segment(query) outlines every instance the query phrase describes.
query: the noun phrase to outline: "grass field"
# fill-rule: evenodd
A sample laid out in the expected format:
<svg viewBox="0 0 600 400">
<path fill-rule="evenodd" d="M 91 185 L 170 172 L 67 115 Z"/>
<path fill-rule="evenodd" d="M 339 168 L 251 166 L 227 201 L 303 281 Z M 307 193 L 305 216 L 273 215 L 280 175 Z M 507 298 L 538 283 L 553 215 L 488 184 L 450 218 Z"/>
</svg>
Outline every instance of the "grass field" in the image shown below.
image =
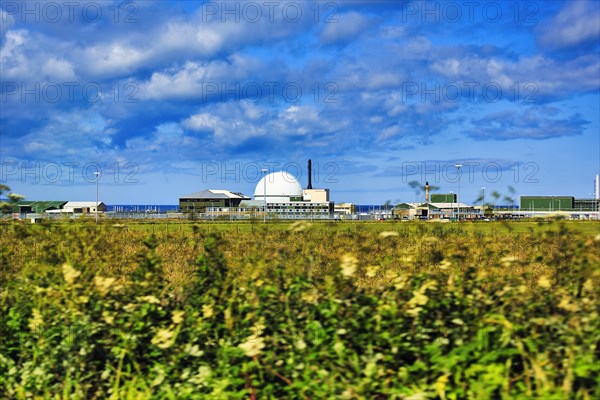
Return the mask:
<svg viewBox="0 0 600 400">
<path fill-rule="evenodd" d="M 429 399 L 556 398 L 592 399 L 600 397 L 600 338 L 599 309 L 600 223 L 571 221 L 448 223 L 385 222 L 203 223 L 190 221 L 89 223 L 78 221 L 32 225 L 12 222 L 0 226 L 0 398 L 190 398 L 264 398 Z"/>
</svg>

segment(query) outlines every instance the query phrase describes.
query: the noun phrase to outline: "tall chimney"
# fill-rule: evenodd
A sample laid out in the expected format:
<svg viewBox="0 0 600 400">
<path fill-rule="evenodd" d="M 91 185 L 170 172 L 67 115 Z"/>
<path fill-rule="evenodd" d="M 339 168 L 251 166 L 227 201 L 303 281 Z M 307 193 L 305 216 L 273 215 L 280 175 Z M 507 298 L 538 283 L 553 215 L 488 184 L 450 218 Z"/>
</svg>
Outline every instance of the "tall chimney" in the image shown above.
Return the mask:
<svg viewBox="0 0 600 400">
<path fill-rule="evenodd" d="M 597 174 L 595 178 L 595 184 L 594 197 L 597 201 L 598 200 L 600 199 L 600 175 Z"/>
<path fill-rule="evenodd" d="M 426 204 L 430 203 L 429 202 L 429 186 L 428 182 L 426 182 L 425 189 L 426 200 Z"/>
<path fill-rule="evenodd" d="M 312 162 L 309 158 L 308 163 L 308 182 L 307 189 L 312 189 Z"/>
</svg>

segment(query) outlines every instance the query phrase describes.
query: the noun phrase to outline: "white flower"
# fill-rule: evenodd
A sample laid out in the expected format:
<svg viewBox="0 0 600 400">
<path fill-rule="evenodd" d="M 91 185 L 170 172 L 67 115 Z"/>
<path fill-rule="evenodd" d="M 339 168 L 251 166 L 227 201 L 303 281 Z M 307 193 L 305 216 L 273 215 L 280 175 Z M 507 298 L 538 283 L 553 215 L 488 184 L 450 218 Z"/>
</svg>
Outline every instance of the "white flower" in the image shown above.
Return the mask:
<svg viewBox="0 0 600 400">
<path fill-rule="evenodd" d="M 546 276 L 541 276 L 538 280 L 537 282 L 538 286 L 542 287 L 543 288 L 547 288 L 551 287 L 551 283 L 550 279 Z"/>
<path fill-rule="evenodd" d="M 254 357 L 261 354 L 262 350 L 265 346 L 263 340 L 256 340 L 254 336 L 252 336 L 247 338 L 245 342 L 237 346 L 242 349 L 246 356 L 250 357 Z"/>
<path fill-rule="evenodd" d="M 189 379 L 189 382 L 193 384 L 202 386 L 206 384 L 210 378 L 212 374 L 212 371 L 210 367 L 206 366 L 203 365 L 198 368 L 198 373 Z"/>
<path fill-rule="evenodd" d="M 395 231 L 384 231 L 380 233 L 379 236 L 383 238 L 391 237 L 395 236 L 399 236 L 399 233 Z"/>
<path fill-rule="evenodd" d="M 29 321 L 28 326 L 29 327 L 31 331 L 35 331 L 41 328 L 41 327 L 44 323 L 44 321 L 40 311 L 36 308 L 35 307 L 32 311 L 32 316 Z"/>
<path fill-rule="evenodd" d="M 194 357 L 199 357 L 203 355 L 205 353 L 201 350 L 200 350 L 199 346 L 196 344 L 193 345 L 188 343 L 184 348 L 184 352 Z"/>
<path fill-rule="evenodd" d="M 81 275 L 81 272 L 73 268 L 70 264 L 66 263 L 62 265 L 62 270 L 64 278 L 67 284 L 67 285 L 71 286 L 75 280 L 75 279 Z"/>
<path fill-rule="evenodd" d="M 182 322 L 183 321 L 183 317 L 185 313 L 184 311 L 174 311 L 172 316 L 172 320 L 174 324 L 178 324 Z"/>
<path fill-rule="evenodd" d="M 214 315 L 214 311 L 212 305 L 208 304 L 204 304 L 203 306 L 202 304 L 203 317 L 206 319 L 210 318 Z"/>
<path fill-rule="evenodd" d="M 340 267 L 341 269 L 342 275 L 346 277 L 352 277 L 356 271 L 358 263 L 358 260 L 353 255 L 347 254 L 343 256 L 342 255 Z"/>
<path fill-rule="evenodd" d="M 307 346 L 304 340 L 300 339 L 295 343 L 295 347 L 299 350 L 304 350 Z"/>
<path fill-rule="evenodd" d="M 137 298 L 137 300 L 141 302 L 145 302 L 151 304 L 160 304 L 160 300 L 154 296 L 150 295 L 146 295 L 148 296 L 142 296 Z"/>
<path fill-rule="evenodd" d="M 106 278 L 99 276 L 95 276 L 94 279 L 94 283 L 96 288 L 101 295 L 101 296 L 105 296 L 108 292 L 110 288 L 113 284 L 115 282 L 115 278 Z"/>
<path fill-rule="evenodd" d="M 151 343 L 162 349 L 167 349 L 171 347 L 174 343 L 176 338 L 174 332 L 168 329 L 159 329 L 156 334 L 151 341 Z"/>
</svg>

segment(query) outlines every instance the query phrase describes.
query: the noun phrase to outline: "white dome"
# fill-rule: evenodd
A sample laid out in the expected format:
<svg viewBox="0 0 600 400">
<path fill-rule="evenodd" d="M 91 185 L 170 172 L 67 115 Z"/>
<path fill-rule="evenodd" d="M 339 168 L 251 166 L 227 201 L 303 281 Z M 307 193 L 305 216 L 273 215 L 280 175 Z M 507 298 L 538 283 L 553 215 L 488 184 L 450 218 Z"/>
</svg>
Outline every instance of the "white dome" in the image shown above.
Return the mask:
<svg viewBox="0 0 600 400">
<path fill-rule="evenodd" d="M 302 197 L 302 187 L 296 178 L 292 175 L 284 171 L 279 171 L 267 175 L 259 181 L 255 189 L 254 196 L 255 200 L 264 200 L 264 195 L 265 181 L 266 179 L 266 198 L 267 202 L 289 202 L 291 197 Z"/>
</svg>

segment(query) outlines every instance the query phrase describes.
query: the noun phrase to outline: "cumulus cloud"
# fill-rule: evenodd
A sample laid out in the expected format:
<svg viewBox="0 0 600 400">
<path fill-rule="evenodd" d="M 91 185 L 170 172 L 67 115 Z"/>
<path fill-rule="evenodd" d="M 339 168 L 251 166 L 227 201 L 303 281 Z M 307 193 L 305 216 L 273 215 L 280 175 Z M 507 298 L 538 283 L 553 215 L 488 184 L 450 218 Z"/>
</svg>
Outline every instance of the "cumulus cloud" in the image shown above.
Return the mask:
<svg viewBox="0 0 600 400">
<path fill-rule="evenodd" d="M 110 125 L 110 121 L 94 110 L 75 109 L 67 112 L 57 112 L 49 116 L 49 121 L 39 128 L 33 129 L 18 141 L 23 142 L 22 153 L 34 159 L 42 159 L 56 162 L 92 159 L 105 150 L 107 146 L 111 146 L 111 136 L 114 132 Z"/>
<path fill-rule="evenodd" d="M 600 59 L 596 55 L 588 54 L 564 61 L 558 61 L 542 55 L 524 56 L 519 57 L 516 61 L 505 58 L 495 57 L 483 57 L 477 54 L 472 54 L 459 58 L 452 58 L 432 61 L 430 69 L 441 77 L 446 78 L 448 82 L 472 82 L 478 89 L 473 92 L 481 96 L 484 85 L 499 85 L 502 90 L 502 98 L 516 102 L 539 102 L 550 101 L 572 95 L 597 91 L 600 87 Z"/>
<path fill-rule="evenodd" d="M 473 127 L 463 132 L 476 140 L 503 140 L 524 139 L 539 140 L 555 138 L 565 136 L 573 136 L 582 134 L 584 129 L 590 122 L 585 120 L 579 112 L 566 117 L 558 117 L 559 110 L 554 107 L 531 107 L 521 112 L 510 110 L 492 113 L 481 118 L 472 120 Z"/>
<path fill-rule="evenodd" d="M 554 18 L 539 25 L 537 32 L 539 42 L 541 46 L 554 49 L 569 48 L 584 45 L 590 45 L 598 46 L 600 38 L 600 4 L 598 1 L 576 0 L 578 1 L 566 1 L 564 7 Z"/>
<path fill-rule="evenodd" d="M 326 24 L 325 28 L 321 31 L 320 36 L 321 42 L 325 44 L 329 44 L 346 43 L 360 35 L 365 30 L 374 23 L 363 15 L 357 12 L 350 12 L 348 13 L 340 14 L 335 16 L 335 21 Z"/>
<path fill-rule="evenodd" d="M 140 82 L 140 96 L 148 99 L 195 98 L 207 99 L 215 96 L 220 97 L 222 92 L 230 93 L 235 97 L 254 96 L 256 85 L 260 87 L 269 79 L 264 78 L 264 82 L 256 82 L 252 77 L 257 76 L 264 67 L 263 63 L 258 59 L 235 54 L 224 60 L 216 60 L 208 62 L 187 62 L 182 67 L 169 69 L 158 72 L 154 72 L 148 81 Z"/>
</svg>

